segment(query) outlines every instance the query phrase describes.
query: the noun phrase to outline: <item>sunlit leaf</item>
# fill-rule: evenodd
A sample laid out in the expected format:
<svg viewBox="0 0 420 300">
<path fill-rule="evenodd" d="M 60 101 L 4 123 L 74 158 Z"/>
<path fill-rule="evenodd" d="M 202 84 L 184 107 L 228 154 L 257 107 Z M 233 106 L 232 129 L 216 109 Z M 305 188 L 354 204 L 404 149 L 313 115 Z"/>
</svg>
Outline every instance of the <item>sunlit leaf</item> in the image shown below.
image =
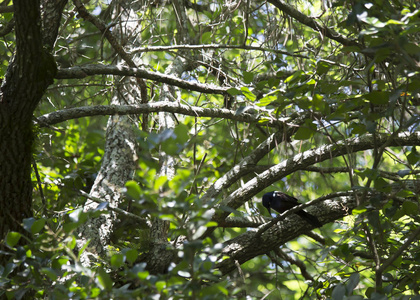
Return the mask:
<svg viewBox="0 0 420 300">
<path fill-rule="evenodd" d="M 18 243 L 21 237 L 21 234 L 17 232 L 9 232 L 6 237 L 6 242 L 8 246 L 13 247 Z"/>
</svg>

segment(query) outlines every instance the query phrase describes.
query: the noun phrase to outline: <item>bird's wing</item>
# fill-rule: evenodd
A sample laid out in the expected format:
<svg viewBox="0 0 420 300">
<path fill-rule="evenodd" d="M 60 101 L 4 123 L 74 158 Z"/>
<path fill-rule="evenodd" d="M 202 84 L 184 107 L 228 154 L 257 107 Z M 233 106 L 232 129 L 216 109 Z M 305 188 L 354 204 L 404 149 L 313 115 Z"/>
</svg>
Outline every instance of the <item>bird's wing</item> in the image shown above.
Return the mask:
<svg viewBox="0 0 420 300">
<path fill-rule="evenodd" d="M 299 203 L 297 199 L 289 195 L 285 194 L 281 192 L 276 191 L 275 193 L 274 191 L 274 197 L 276 197 L 280 198 L 282 202 L 292 204 L 294 204 L 294 206 L 298 205 Z"/>
</svg>

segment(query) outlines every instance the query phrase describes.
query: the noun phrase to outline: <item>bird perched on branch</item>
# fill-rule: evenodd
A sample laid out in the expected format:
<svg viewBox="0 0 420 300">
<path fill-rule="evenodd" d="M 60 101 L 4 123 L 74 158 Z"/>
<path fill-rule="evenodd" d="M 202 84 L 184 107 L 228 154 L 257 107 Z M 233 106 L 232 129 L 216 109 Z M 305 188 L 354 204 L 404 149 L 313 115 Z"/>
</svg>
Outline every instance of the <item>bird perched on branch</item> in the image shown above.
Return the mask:
<svg viewBox="0 0 420 300">
<path fill-rule="evenodd" d="M 275 192 L 270 192 L 263 195 L 262 203 L 267 209 L 271 216 L 271 208 L 281 214 L 290 209 L 298 205 L 299 205 L 298 200 L 293 197 L 278 191 L 273 191 Z M 295 213 L 312 225 L 316 227 L 321 227 L 322 223 L 314 216 L 310 214 L 303 210 L 300 210 Z"/>
</svg>

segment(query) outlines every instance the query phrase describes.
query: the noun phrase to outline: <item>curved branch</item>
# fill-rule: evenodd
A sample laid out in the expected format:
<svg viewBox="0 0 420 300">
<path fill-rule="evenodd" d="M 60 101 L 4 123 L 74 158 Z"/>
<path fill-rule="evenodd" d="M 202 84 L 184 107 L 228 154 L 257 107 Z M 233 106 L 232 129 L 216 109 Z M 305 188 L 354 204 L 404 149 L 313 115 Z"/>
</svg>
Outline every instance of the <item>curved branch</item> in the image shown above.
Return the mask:
<svg viewBox="0 0 420 300">
<path fill-rule="evenodd" d="M 270 251 L 308 231 L 312 226 L 308 223 L 299 221 L 298 215 L 291 215 L 289 218 L 265 231 L 260 237 L 258 232 L 263 225 L 256 229 L 252 229 L 226 242 L 220 255 L 220 259 L 217 265 L 218 269 L 224 274 L 231 272 L 236 268 L 235 262 L 243 263 L 259 255 L 265 254 Z M 319 203 L 317 208 L 322 212 L 322 221 L 325 223 L 334 221 L 343 217 L 348 214 L 351 210 L 357 206 L 356 196 L 354 198 L 354 191 L 340 193 L 340 196 L 333 200 L 327 200 L 322 203 Z M 368 197 L 372 197 L 375 195 L 368 192 Z"/>
<path fill-rule="evenodd" d="M 204 84 L 183 80 L 171 75 L 167 75 L 139 68 L 121 66 L 103 65 L 95 65 L 91 64 L 89 65 L 77 66 L 58 70 L 56 77 L 56 79 L 80 79 L 88 76 L 103 75 L 134 76 L 132 77 L 147 79 L 171 85 L 190 90 L 211 94 L 227 94 L 228 87 L 219 87 L 214 85 Z"/>
<path fill-rule="evenodd" d="M 239 163 L 217 180 L 210 187 L 202 197 L 201 200 L 205 203 L 209 201 L 210 199 L 215 198 L 225 189 L 229 187 L 241 177 L 251 171 L 256 171 L 257 163 L 276 146 L 285 140 L 289 139 L 295 132 L 296 128 L 303 123 L 305 119 L 309 117 L 307 114 L 301 114 L 297 116 L 291 116 L 293 124 L 282 123 L 278 131 L 269 137 L 259 145 L 247 156 Z"/>
<path fill-rule="evenodd" d="M 292 17 L 301 23 L 309 27 L 333 40 L 334 40 L 345 46 L 357 46 L 363 48 L 361 44 L 353 40 L 348 39 L 342 35 L 327 27 L 321 25 L 313 19 L 300 12 L 291 6 L 287 4 L 281 0 L 268 0 L 268 2 L 272 4 L 280 10 Z"/>
<path fill-rule="evenodd" d="M 260 191 L 271 184 L 292 173 L 306 168 L 309 166 L 329 159 L 347 154 L 349 149 L 352 153 L 365 150 L 371 149 L 375 146 L 375 142 L 379 145 L 389 141 L 388 146 L 412 146 L 420 144 L 420 132 L 403 132 L 392 138 L 388 134 L 377 135 L 376 142 L 370 134 L 360 137 L 352 138 L 332 144 L 323 146 L 318 148 L 306 151 L 275 165 L 262 173 L 257 175 L 243 186 L 232 193 L 216 207 L 226 206 L 235 209 L 242 205 Z M 214 221 L 223 220 L 231 213 L 222 211 L 216 214 L 213 219 Z"/>
</svg>

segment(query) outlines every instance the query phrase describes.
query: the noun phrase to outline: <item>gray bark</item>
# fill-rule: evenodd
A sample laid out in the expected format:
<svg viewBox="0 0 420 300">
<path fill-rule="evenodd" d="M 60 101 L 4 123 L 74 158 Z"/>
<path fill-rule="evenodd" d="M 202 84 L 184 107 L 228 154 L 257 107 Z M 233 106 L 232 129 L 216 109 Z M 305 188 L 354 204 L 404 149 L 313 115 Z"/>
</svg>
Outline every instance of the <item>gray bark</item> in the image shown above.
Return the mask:
<svg viewBox="0 0 420 300">
<path fill-rule="evenodd" d="M 127 181 L 132 179 L 136 168 L 137 154 L 137 150 L 135 130 L 139 125 L 138 116 L 134 115 L 113 115 L 108 119 L 106 138 L 105 151 L 100 170 L 90 193 L 91 197 L 96 197 L 108 202 L 110 207 L 116 208 L 120 206 L 124 199 L 123 187 Z M 114 211 L 110 210 L 108 214 L 104 214 L 97 218 L 90 219 L 78 230 L 79 237 L 77 243 L 78 248 L 81 249 L 89 239 L 89 246 L 82 254 L 80 259 L 83 266 L 91 266 L 94 261 L 92 258 L 96 256 L 100 257 L 106 254 L 112 232 L 117 221 L 117 215 Z M 135 78 L 129 77 L 118 78 L 118 77 L 114 79 L 117 83 L 112 100 L 112 105 L 134 105 L 139 104 L 142 94 Z M 125 37 L 132 34 L 134 22 L 127 22 L 136 16 L 134 11 L 128 9 L 121 12 L 120 16 L 122 25 L 117 28 L 114 32 L 118 35 Z M 83 210 L 85 211 L 93 210 L 99 205 L 95 202 L 88 199 Z M 137 63 L 131 59 L 128 64 L 132 65 Z M 133 39 L 129 42 L 135 44 L 137 40 Z"/>
</svg>

